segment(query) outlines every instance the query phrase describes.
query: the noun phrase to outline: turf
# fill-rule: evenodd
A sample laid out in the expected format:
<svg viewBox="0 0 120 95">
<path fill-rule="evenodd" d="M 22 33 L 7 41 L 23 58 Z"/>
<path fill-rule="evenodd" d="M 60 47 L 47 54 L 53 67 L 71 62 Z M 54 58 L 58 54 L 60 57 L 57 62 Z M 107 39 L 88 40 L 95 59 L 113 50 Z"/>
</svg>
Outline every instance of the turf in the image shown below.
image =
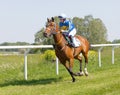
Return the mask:
<svg viewBox="0 0 120 95">
<path fill-rule="evenodd" d="M 97 56 L 94 57 L 94 60 L 92 59 L 89 60 L 88 69 L 89 75 L 88 77 L 84 76 L 80 77 L 76 77 L 76 82 L 74 83 L 73 84 L 70 76 L 67 71 L 63 66 L 62 64 L 59 64 L 59 75 L 56 75 L 55 68 L 55 62 L 53 62 L 47 61 L 42 58 L 41 59 L 41 54 L 28 55 L 28 79 L 26 82 L 24 79 L 24 68 L 23 70 L 24 62 L 24 56 L 22 55 L 0 55 L 0 95 L 120 95 L 120 63 L 120 59 L 119 54 L 120 56 L 120 50 L 119 48 L 115 49 L 115 64 L 111 64 L 111 48 L 104 48 L 102 52 L 102 67 L 98 67 L 98 63 Z M 73 69 L 76 73 L 79 69 L 79 62 L 75 60 L 74 69 Z"/>
</svg>

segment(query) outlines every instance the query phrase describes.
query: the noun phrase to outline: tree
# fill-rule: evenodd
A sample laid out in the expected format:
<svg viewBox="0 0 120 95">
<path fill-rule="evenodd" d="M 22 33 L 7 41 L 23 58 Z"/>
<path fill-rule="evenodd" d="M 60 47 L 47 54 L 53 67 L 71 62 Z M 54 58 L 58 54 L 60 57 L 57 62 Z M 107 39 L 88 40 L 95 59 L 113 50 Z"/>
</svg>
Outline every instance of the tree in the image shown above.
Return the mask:
<svg viewBox="0 0 120 95">
<path fill-rule="evenodd" d="M 42 43 L 44 40 L 43 34 L 42 34 L 44 30 L 44 28 L 41 29 L 41 30 L 37 32 L 34 36 L 35 36 L 35 41 L 34 39 L 35 43 L 42 44 Z"/>
<path fill-rule="evenodd" d="M 102 19 L 101 21 L 98 17 L 97 19 L 94 18 L 90 15 L 86 16 L 85 15 L 84 19 L 82 18 L 75 17 L 73 18 L 73 22 L 75 25 L 77 29 L 77 34 L 81 35 L 82 36 L 83 36 L 88 39 L 91 44 L 95 44 L 98 43 L 96 44 L 105 43 L 107 42 L 107 30 L 105 26 L 102 21 Z"/>
<path fill-rule="evenodd" d="M 90 38 L 91 43 L 95 44 L 98 43 L 99 44 L 108 42 L 107 41 L 107 30 L 105 26 L 101 20 L 99 19 L 95 19 L 91 22 L 90 26 L 91 24 L 90 29 L 91 33 Z"/>
</svg>

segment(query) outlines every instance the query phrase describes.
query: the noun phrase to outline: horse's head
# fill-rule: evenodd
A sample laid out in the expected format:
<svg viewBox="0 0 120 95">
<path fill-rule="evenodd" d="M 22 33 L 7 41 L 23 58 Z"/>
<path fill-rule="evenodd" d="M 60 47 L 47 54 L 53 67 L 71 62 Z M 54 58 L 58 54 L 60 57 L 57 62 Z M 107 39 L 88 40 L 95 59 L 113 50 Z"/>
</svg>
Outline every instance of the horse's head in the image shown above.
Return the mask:
<svg viewBox="0 0 120 95">
<path fill-rule="evenodd" d="M 46 27 L 44 32 L 44 36 L 47 37 L 52 36 L 50 35 L 56 34 L 56 23 L 54 22 L 54 18 L 52 17 L 51 19 L 47 19 Z"/>
</svg>

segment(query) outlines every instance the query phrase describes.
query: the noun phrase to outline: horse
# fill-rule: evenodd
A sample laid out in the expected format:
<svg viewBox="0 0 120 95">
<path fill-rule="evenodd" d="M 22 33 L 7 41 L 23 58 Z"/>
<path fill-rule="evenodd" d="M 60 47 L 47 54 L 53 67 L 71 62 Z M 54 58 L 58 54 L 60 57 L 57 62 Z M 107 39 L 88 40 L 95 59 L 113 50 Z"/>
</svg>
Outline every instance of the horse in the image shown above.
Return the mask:
<svg viewBox="0 0 120 95">
<path fill-rule="evenodd" d="M 87 77 L 88 75 L 87 67 L 88 61 L 88 55 L 89 47 L 90 47 L 89 43 L 86 38 L 83 37 L 79 35 L 75 35 L 75 37 L 79 39 L 81 43 L 81 45 L 75 48 L 74 48 L 67 44 L 67 42 L 60 29 L 59 30 L 59 25 L 55 22 L 53 17 L 50 19 L 47 18 L 47 21 L 45 29 L 43 33 L 44 37 L 51 37 L 49 36 L 53 35 L 53 38 L 55 43 L 54 45 L 55 53 L 59 60 L 65 67 L 71 76 L 72 78 L 72 82 L 75 82 L 76 78 L 75 80 L 75 76 L 83 76 L 85 74 Z M 80 64 L 80 71 L 78 73 L 74 73 L 72 69 L 74 64 L 74 59 L 75 59 L 79 60 Z M 82 53 L 83 57 L 84 55 L 85 60 L 84 73 L 82 70 L 82 56 L 79 54 Z"/>
</svg>

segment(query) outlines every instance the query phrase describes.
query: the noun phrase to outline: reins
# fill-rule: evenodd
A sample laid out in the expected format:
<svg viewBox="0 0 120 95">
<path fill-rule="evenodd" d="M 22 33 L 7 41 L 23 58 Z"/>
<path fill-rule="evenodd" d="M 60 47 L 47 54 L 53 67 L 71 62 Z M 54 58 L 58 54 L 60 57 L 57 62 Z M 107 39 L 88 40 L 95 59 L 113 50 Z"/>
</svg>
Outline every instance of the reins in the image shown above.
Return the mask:
<svg viewBox="0 0 120 95">
<path fill-rule="evenodd" d="M 61 30 L 57 30 L 56 25 L 55 23 L 54 28 L 51 29 L 51 33 L 52 35 L 56 35 L 62 32 L 59 31 Z M 57 46 L 62 42 L 63 36 L 61 33 L 62 36 L 58 42 L 54 44 Z M 60 50 L 62 51 L 66 45 L 64 45 Z"/>
</svg>

